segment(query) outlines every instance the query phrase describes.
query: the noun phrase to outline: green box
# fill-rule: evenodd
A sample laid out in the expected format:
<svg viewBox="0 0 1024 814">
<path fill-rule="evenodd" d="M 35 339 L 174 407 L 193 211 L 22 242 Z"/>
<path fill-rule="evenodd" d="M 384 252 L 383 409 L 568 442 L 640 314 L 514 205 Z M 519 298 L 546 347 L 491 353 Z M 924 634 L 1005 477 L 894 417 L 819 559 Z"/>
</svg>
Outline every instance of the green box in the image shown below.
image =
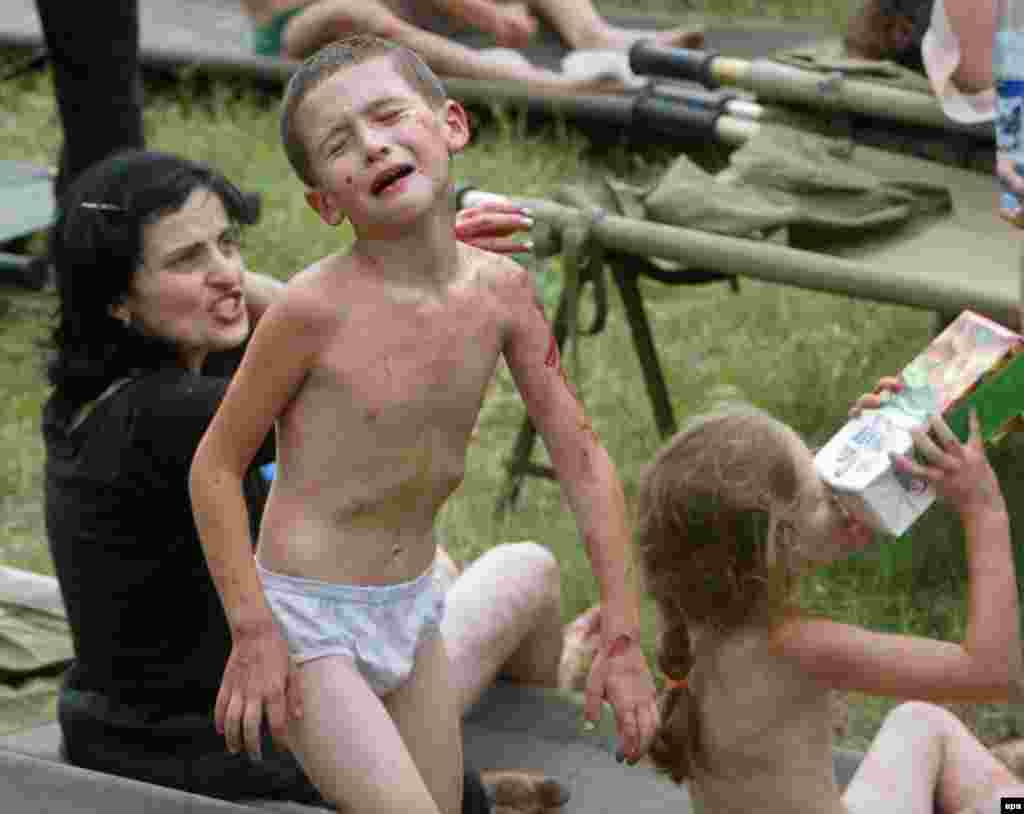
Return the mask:
<svg viewBox="0 0 1024 814">
<path fill-rule="evenodd" d="M 969 435 L 969 411 L 972 406 L 977 408 L 983 440 L 997 443 L 1005 434 L 1014 419 L 1024 414 L 1024 353 L 1017 353 L 1002 370 L 986 378 L 944 417 L 948 425 L 962 442 L 966 442 Z"/>
</svg>

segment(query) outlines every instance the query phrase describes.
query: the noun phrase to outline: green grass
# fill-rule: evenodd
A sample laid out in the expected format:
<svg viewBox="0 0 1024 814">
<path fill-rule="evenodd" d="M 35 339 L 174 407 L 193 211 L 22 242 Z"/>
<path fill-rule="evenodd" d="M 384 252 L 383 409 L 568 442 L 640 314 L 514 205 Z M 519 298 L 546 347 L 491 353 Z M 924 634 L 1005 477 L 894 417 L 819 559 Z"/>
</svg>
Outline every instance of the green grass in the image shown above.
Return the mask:
<svg viewBox="0 0 1024 814">
<path fill-rule="evenodd" d="M 724 284 L 673 288 L 645 280 L 643 290 L 676 415 L 680 418 L 722 397 L 744 396 L 790 423 L 815 443 L 825 440 L 843 420 L 850 402 L 881 375 L 897 371 L 930 336 L 931 316 L 924 312 L 745 280 L 736 296 Z M 240 82 L 189 77 L 177 83 L 149 82 L 146 129 L 149 145 L 210 161 L 243 187 L 264 194 L 263 221 L 244 238 L 250 268 L 283 278 L 349 240 L 349 232 L 326 230 L 307 206 L 279 147 L 276 128 L 276 94 Z M 964 630 L 965 568 L 962 537 L 954 518 L 936 508 L 903 540 L 815 573 L 806 581 L 804 603 L 837 619 L 885 630 L 958 639 Z M 561 561 L 566 621 L 597 599 L 597 588 L 558 486 L 534 478 L 527 481 L 517 510 L 498 520 L 493 507 L 503 485 L 504 466 L 524 410 L 503 367 L 479 418 L 478 438 L 469 451 L 465 483 L 443 510 L 441 522 L 454 556 L 468 560 L 499 542 L 532 539 L 549 547 Z M 42 452 L 38 431 L 39 409 L 46 393 L 38 344 L 45 336 L 54 302 L 52 293 L 35 294 L 0 287 L 0 472 L 0 562 L 49 573 L 40 503 Z M 473 114 L 480 127 L 473 143 L 456 161 L 458 178 L 496 191 L 539 196 L 585 173 L 651 174 L 665 154 L 593 150 L 570 128 L 527 129 L 516 116 Z M 611 293 L 610 321 L 602 335 L 581 340 L 578 384 L 595 427 L 618 467 L 630 505 L 635 500 L 640 472 L 660 444 L 617 294 Z M 0 84 L 0 119 L 6 156 L 54 164 L 61 138 L 47 74 L 35 74 Z M 713 4 L 692 4 L 696 12 L 819 19 L 827 26 L 839 26 L 848 10 L 845 2 L 722 0 Z M 846 746 L 864 749 L 892 701 L 853 697 Z M 1014 709 L 980 706 L 961 711 L 983 738 L 991 741 L 1019 731 Z M 994 456 L 1012 507 L 1022 505 L 1016 438 Z M 654 662 L 653 612 L 645 604 L 643 644 Z M 648 8 L 672 12 L 687 8 L 679 0 L 649 0 Z M 548 302 L 556 295 L 557 271 L 545 277 Z"/>
</svg>

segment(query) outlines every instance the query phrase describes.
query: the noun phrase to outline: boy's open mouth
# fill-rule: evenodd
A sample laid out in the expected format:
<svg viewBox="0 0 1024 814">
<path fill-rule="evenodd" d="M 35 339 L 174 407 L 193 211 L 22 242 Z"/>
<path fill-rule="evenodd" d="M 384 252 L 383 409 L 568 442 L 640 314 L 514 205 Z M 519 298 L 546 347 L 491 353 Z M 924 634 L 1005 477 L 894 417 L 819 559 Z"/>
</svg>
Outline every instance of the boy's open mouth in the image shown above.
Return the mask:
<svg viewBox="0 0 1024 814">
<path fill-rule="evenodd" d="M 412 173 L 415 168 L 409 164 L 403 164 L 397 165 L 384 171 L 376 178 L 371 186 L 371 193 L 376 196 L 380 194 L 392 184 Z"/>
</svg>

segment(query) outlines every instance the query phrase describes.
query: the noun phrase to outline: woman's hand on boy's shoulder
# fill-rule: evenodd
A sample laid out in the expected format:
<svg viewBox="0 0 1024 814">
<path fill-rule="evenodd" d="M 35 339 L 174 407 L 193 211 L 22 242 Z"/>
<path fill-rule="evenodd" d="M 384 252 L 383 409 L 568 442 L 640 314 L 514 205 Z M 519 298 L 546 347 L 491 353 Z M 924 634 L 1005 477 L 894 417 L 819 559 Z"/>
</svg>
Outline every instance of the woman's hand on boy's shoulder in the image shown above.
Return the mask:
<svg viewBox="0 0 1024 814">
<path fill-rule="evenodd" d="M 533 245 L 530 239 L 522 234 L 530 229 L 534 222 L 529 211 L 500 196 L 495 196 L 478 205 L 458 211 L 456 215 L 455 230 L 456 239 L 480 249 L 502 254 L 511 254 L 528 252 L 532 250 Z"/>
</svg>

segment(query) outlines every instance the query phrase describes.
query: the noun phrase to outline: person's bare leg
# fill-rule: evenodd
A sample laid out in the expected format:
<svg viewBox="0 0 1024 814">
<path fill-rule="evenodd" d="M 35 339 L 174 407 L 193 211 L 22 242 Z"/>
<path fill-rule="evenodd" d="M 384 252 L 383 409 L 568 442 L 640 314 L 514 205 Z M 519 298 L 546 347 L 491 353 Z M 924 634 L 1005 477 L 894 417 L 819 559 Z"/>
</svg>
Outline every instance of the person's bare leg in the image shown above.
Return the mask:
<svg viewBox="0 0 1024 814">
<path fill-rule="evenodd" d="M 895 814 L 933 814 L 937 811 L 947 814 L 964 811 L 983 811 L 990 807 L 993 797 L 998 810 L 998 794 L 1013 794 L 1012 788 L 1018 781 L 969 731 L 956 717 L 943 708 L 923 702 L 903 703 L 888 714 L 842 798 L 851 814 L 875 814 L 881 810 Z"/>
<path fill-rule="evenodd" d="M 458 808 L 439 808 L 397 726 L 385 706 L 359 673 L 349 657 L 329 656 L 304 663 L 298 671 L 304 716 L 289 723 L 289 745 L 310 778 L 326 799 L 342 811 L 364 811 L 425 814 L 449 814 Z M 459 752 L 457 786 L 461 794 L 461 756 Z M 454 761 L 454 750 L 445 742 L 444 753 Z M 442 713 L 438 719 L 443 728 L 451 726 Z M 448 732 L 439 730 L 438 740 Z"/>
<path fill-rule="evenodd" d="M 559 667 L 558 686 L 565 690 L 583 691 L 600 641 L 601 619 L 601 606 L 597 604 L 586 610 L 564 628 L 563 649 Z"/>
<path fill-rule="evenodd" d="M 540 16 L 544 17 L 572 49 L 601 49 L 626 50 L 636 41 L 642 39 L 652 39 L 660 45 L 684 48 L 702 48 L 704 44 L 703 31 L 692 27 L 680 27 L 663 30 L 637 30 L 623 28 L 613 25 L 599 13 L 590 0 L 529 0 L 530 7 Z"/>
<path fill-rule="evenodd" d="M 303 59 L 328 43 L 348 34 L 357 33 L 371 33 L 400 43 L 416 51 L 435 72 L 443 76 L 483 80 L 506 80 L 530 83 L 536 90 L 567 93 L 594 92 L 612 92 L 624 90 L 621 84 L 604 80 L 576 80 L 525 62 L 490 59 L 479 51 L 417 27 L 401 19 L 388 8 L 375 0 L 318 0 L 288 21 L 283 34 L 285 53 L 292 58 Z"/>
<path fill-rule="evenodd" d="M 452 683 L 457 688 L 461 712 L 465 714 L 498 675 L 520 683 L 556 687 L 562 644 L 560 608 L 560 579 L 557 561 L 546 548 L 535 543 L 500 544 L 481 555 L 461 574 L 446 596 L 447 605 L 442 630 L 450 658 Z"/>
<path fill-rule="evenodd" d="M 459 814 L 462 804 L 463 762 L 461 736 L 461 711 L 458 706 L 456 693 L 451 681 L 449 660 L 444 639 L 435 635 L 419 644 L 414 669 L 408 680 L 384 698 L 384 705 L 389 712 L 419 772 L 442 814 Z"/>
<path fill-rule="evenodd" d="M 458 688 L 460 712 L 464 715 L 502 668 L 501 660 L 506 656 L 513 673 L 518 669 L 525 684 L 549 685 L 551 681 L 551 665 L 561 648 L 558 625 L 560 586 L 557 562 L 547 550 L 533 543 L 500 545 L 483 555 L 462 574 L 443 546 L 437 545 L 436 560 L 447 590 L 458 584 L 459 590 L 447 593 L 445 621 L 441 625 L 448 652 L 453 686 Z M 510 770 L 481 770 L 481 780 L 494 802 L 495 810 L 509 813 L 549 811 L 566 803 L 571 794 L 559 780 L 534 771 Z M 488 596 L 497 607 L 481 613 L 465 600 Z"/>
</svg>

